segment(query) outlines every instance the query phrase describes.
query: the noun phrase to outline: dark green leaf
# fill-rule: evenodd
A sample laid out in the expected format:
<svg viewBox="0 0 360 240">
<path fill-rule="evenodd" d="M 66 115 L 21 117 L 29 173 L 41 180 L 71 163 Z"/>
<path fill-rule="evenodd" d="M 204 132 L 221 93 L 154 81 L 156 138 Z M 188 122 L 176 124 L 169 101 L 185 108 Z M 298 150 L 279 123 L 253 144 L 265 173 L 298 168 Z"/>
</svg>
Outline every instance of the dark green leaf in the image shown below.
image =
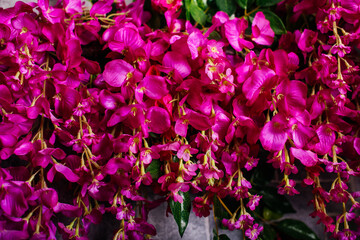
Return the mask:
<svg viewBox="0 0 360 240">
<path fill-rule="evenodd" d="M 190 21 L 190 8 L 191 0 L 184 0 L 184 4 L 186 12 L 185 10 L 185 12 L 186 20 Z"/>
<path fill-rule="evenodd" d="M 224 11 L 225 12 L 230 16 L 235 13 L 236 9 L 236 5 L 234 1 L 235 0 L 216 0 L 216 3 L 220 11 Z"/>
<path fill-rule="evenodd" d="M 230 239 L 227 235 L 223 234 L 219 235 L 219 236 L 218 240 L 230 240 Z"/>
<path fill-rule="evenodd" d="M 219 201 L 216 195 L 214 197 L 213 208 L 214 206 L 214 213 L 217 219 L 222 220 L 224 218 L 228 218 L 231 216 L 228 213 L 223 207 Z"/>
<path fill-rule="evenodd" d="M 205 10 L 207 7 L 206 2 L 205 2 L 202 0 L 196 0 L 197 4 L 201 9 Z"/>
<path fill-rule="evenodd" d="M 226 234 L 222 234 L 218 235 L 216 231 L 215 232 L 215 228 L 213 231 L 214 235 L 213 240 L 230 240 L 230 239 Z"/>
<path fill-rule="evenodd" d="M 281 1 L 283 0 L 256 0 L 257 7 L 258 6 L 263 7 L 267 7 L 275 5 Z"/>
<path fill-rule="evenodd" d="M 175 220 L 178 226 L 178 230 L 181 237 L 182 237 L 185 231 L 188 224 L 191 207 L 190 195 L 189 192 L 184 192 L 178 191 L 179 195 L 183 198 L 183 202 L 182 203 L 178 202 L 175 202 L 172 198 L 170 201 L 170 208 L 174 217 Z"/>
<path fill-rule="evenodd" d="M 236 2 L 241 8 L 246 9 L 247 9 L 248 0 L 236 0 Z"/>
<path fill-rule="evenodd" d="M 197 4 L 194 0 L 192 0 L 190 4 L 189 10 L 191 14 L 191 15 L 196 22 L 202 25 L 204 25 L 207 19 L 207 15 L 205 13 Z"/>
<path fill-rule="evenodd" d="M 153 159 L 151 163 L 150 163 L 146 169 L 146 172 L 150 172 L 152 179 L 158 179 L 161 175 L 161 171 L 160 169 L 161 165 L 161 161 L 157 159 Z"/>
<path fill-rule="evenodd" d="M 262 240 L 273 240 L 275 239 L 277 235 L 276 236 L 276 231 L 269 225 L 268 224 L 264 224 L 263 226 L 264 228 L 260 236 Z"/>
<path fill-rule="evenodd" d="M 209 35 L 208 39 L 211 40 L 213 39 L 218 41 L 222 38 L 220 34 L 216 31 L 212 31 Z"/>
<path fill-rule="evenodd" d="M 277 193 L 277 188 L 268 187 L 259 191 L 259 195 L 263 196 L 261 200 L 262 203 L 267 207 L 274 212 L 283 214 L 288 213 L 294 213 L 296 212 L 286 197 Z"/>
<path fill-rule="evenodd" d="M 301 240 L 319 240 L 318 236 L 303 222 L 298 220 L 292 219 L 286 219 L 279 222 L 277 222 L 275 226 L 278 230 L 280 232 L 287 236 L 291 237 L 292 239 Z"/>
<path fill-rule="evenodd" d="M 267 9 L 262 9 L 253 13 L 251 18 L 250 19 L 252 22 L 254 15 L 255 17 L 256 12 L 258 12 L 260 11 L 264 13 L 266 19 L 270 21 L 270 25 L 275 34 L 282 35 L 280 34 L 285 34 L 287 31 L 284 24 L 280 18 L 274 13 L 271 11 Z"/>
<path fill-rule="evenodd" d="M 282 217 L 283 215 L 283 214 L 279 212 L 275 212 L 266 207 L 264 207 L 263 212 L 263 216 L 265 220 L 276 220 Z"/>
</svg>

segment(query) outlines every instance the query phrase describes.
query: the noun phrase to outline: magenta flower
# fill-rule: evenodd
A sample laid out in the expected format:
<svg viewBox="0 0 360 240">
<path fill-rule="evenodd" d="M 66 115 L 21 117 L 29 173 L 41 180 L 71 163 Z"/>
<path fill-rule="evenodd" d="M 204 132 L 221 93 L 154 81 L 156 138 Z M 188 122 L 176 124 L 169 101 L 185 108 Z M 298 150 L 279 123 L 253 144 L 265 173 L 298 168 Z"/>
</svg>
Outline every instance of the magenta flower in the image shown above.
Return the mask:
<svg viewBox="0 0 360 240">
<path fill-rule="evenodd" d="M 238 220 L 237 220 L 235 224 L 235 228 L 240 229 L 248 229 L 251 225 L 252 227 L 254 219 L 251 215 L 247 213 L 242 215 L 241 215 Z"/>
<path fill-rule="evenodd" d="M 110 62 L 106 64 L 105 69 L 103 75 L 105 82 L 114 87 L 121 87 L 124 83 L 129 81 L 139 76 L 140 75 L 130 64 L 123 60 L 118 59 Z"/>
<path fill-rule="evenodd" d="M 249 239 L 253 240 L 258 239 L 258 237 L 263 230 L 263 226 L 260 225 L 256 223 L 257 224 L 255 224 L 250 228 L 248 228 L 245 232 L 245 237 L 246 235 Z"/>
<path fill-rule="evenodd" d="M 262 198 L 262 196 L 256 195 L 251 195 L 249 199 L 249 203 L 248 201 L 247 206 L 248 207 L 253 211 L 255 210 L 256 206 L 258 206 L 261 198 Z"/>
<path fill-rule="evenodd" d="M 298 38 L 298 41 L 297 39 L 299 49 L 300 49 L 305 52 L 311 52 L 314 48 L 314 44 L 316 43 L 317 39 L 317 33 L 313 31 L 306 29 L 301 33 L 299 32 L 295 32 Z"/>
<path fill-rule="evenodd" d="M 272 120 L 266 123 L 260 134 L 260 139 L 261 143 L 264 148 L 265 149 L 269 151 L 279 151 L 284 148 L 285 143 L 287 140 L 287 130 L 286 128 L 287 124 L 286 120 L 284 116 L 280 114 L 278 114 L 274 116 Z"/>
<path fill-rule="evenodd" d="M 149 109 L 146 115 L 146 119 L 148 120 L 149 131 L 154 133 L 161 134 L 165 132 L 170 128 L 171 124 L 169 113 L 164 109 L 159 107 L 154 106 Z"/>
<path fill-rule="evenodd" d="M 160 99 L 169 93 L 168 92 L 168 91 L 166 82 L 164 77 L 151 75 L 150 76 L 146 76 L 140 83 L 138 86 L 139 91 L 144 92 L 149 98 L 154 99 Z"/>
<path fill-rule="evenodd" d="M 211 208 L 207 202 L 207 201 L 200 197 L 196 197 L 193 202 L 193 210 L 196 216 L 201 217 L 206 217 L 210 215 L 210 212 Z"/>
<path fill-rule="evenodd" d="M 317 164 L 318 160 L 317 154 L 313 153 L 312 151 L 299 149 L 295 148 L 292 147 L 290 150 L 292 155 L 296 158 L 300 160 L 302 164 L 306 166 L 307 167 L 311 167 Z"/>
<path fill-rule="evenodd" d="M 169 67 L 174 69 L 180 74 L 182 78 L 186 78 L 191 72 L 191 68 L 187 60 L 184 56 L 177 52 L 173 51 L 170 51 L 165 54 L 163 59 L 162 62 L 165 67 Z"/>
<path fill-rule="evenodd" d="M 252 104 L 256 101 L 259 96 L 263 94 L 266 98 L 270 94 L 270 90 L 274 87 L 277 81 L 277 79 L 274 71 L 268 68 L 262 68 L 264 69 L 254 71 L 250 78 L 247 79 L 244 83 L 242 89 L 246 97 L 249 100 L 248 105 Z"/>
<path fill-rule="evenodd" d="M 225 35 L 230 44 L 235 50 L 240 52 L 244 48 L 252 49 L 255 46 L 249 41 L 245 40 L 245 30 L 246 30 L 248 26 L 248 21 L 243 18 L 240 19 L 236 18 L 228 21 L 224 24 L 225 28 Z"/>
<path fill-rule="evenodd" d="M 271 29 L 270 25 L 270 21 L 267 20 L 262 12 L 257 12 L 253 20 L 252 25 L 252 37 L 251 39 L 258 44 L 263 45 L 271 45 L 273 42 L 275 34 L 273 30 Z"/>
<path fill-rule="evenodd" d="M 239 225 L 236 225 L 236 223 L 235 219 L 231 218 L 232 219 L 224 219 L 226 218 L 222 219 L 222 224 L 231 231 L 235 230 L 235 228 Z"/>
<path fill-rule="evenodd" d="M 222 42 L 218 42 L 214 40 L 210 40 L 207 44 L 206 46 L 207 48 L 207 55 L 212 58 L 215 58 L 224 57 L 223 46 L 224 48 L 224 43 Z"/>
<path fill-rule="evenodd" d="M 189 161 L 191 156 L 193 155 L 191 154 L 195 154 L 198 153 L 198 150 L 194 148 L 191 148 L 191 146 L 187 144 L 188 145 L 182 145 L 180 148 L 177 153 L 177 157 L 180 159 L 182 159 L 187 162 L 188 161 Z"/>
</svg>

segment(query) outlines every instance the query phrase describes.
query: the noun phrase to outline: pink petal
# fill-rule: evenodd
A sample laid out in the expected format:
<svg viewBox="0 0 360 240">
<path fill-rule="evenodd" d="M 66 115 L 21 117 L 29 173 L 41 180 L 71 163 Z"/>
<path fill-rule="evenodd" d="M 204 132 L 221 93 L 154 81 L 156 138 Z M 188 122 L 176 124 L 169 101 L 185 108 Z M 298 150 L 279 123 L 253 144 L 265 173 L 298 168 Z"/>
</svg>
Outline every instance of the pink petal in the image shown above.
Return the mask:
<svg viewBox="0 0 360 240">
<path fill-rule="evenodd" d="M 151 132 L 155 132 L 153 133 L 161 134 L 167 131 L 170 127 L 171 123 L 169 114 L 165 109 L 158 107 L 154 106 L 149 109 L 146 115 L 146 119 L 150 120 L 149 121 L 148 125 L 150 133 Z"/>
<path fill-rule="evenodd" d="M 160 76 L 150 75 L 151 76 L 146 76 L 141 82 L 138 87 L 142 90 L 143 90 L 146 95 L 150 98 L 155 99 L 160 99 L 166 95 L 168 94 L 167 84 L 166 83 L 165 78 Z"/>
<path fill-rule="evenodd" d="M 231 46 L 237 51 L 241 51 L 245 47 L 251 49 L 255 46 L 250 42 L 244 39 L 245 31 L 246 30 L 248 26 L 248 22 L 244 18 L 240 19 L 236 18 L 226 22 L 224 26 L 225 26 L 225 35 Z"/>
<path fill-rule="evenodd" d="M 25 155 L 30 152 L 33 148 L 33 144 L 29 142 L 25 142 L 27 143 L 24 143 L 15 149 L 14 154 L 19 155 Z"/>
<path fill-rule="evenodd" d="M 124 43 L 125 45 L 134 49 L 141 47 L 144 43 L 144 42 L 141 38 L 137 30 L 133 28 L 129 27 L 123 27 L 125 28 L 121 28 L 115 33 L 114 38 L 114 40 L 121 43 Z"/>
<path fill-rule="evenodd" d="M 355 138 L 354 143 L 354 147 L 357 153 L 360 155 L 360 138 Z"/>
<path fill-rule="evenodd" d="M 80 179 L 77 175 L 73 173 L 71 169 L 61 164 L 55 164 L 54 166 L 57 172 L 61 173 L 68 181 L 72 182 L 76 182 Z"/>
<path fill-rule="evenodd" d="M 255 101 L 261 92 L 265 90 L 271 89 L 271 87 L 275 82 L 273 79 L 274 75 L 275 77 L 275 72 L 272 70 L 268 68 L 262 68 L 264 69 L 254 71 L 250 78 L 247 79 L 244 83 L 242 89 L 247 99 L 251 100 L 251 102 L 255 102 Z"/>
<path fill-rule="evenodd" d="M 58 203 L 58 196 L 57 192 L 53 189 L 49 188 L 50 189 L 42 189 L 40 195 L 41 200 L 43 204 L 47 207 L 51 209 L 57 205 Z"/>
<path fill-rule="evenodd" d="M 95 17 L 95 14 L 105 14 L 110 12 L 112 8 L 111 4 L 114 2 L 111 0 L 107 0 L 105 1 L 98 1 L 94 4 L 90 10 L 90 16 Z"/>
<path fill-rule="evenodd" d="M 293 156 L 301 161 L 304 166 L 309 167 L 315 166 L 318 161 L 318 157 L 316 153 L 312 152 L 313 151 L 299 149 L 292 147 L 291 147 L 290 151 Z"/>
<path fill-rule="evenodd" d="M 105 69 L 103 73 L 103 77 L 106 83 L 107 83 L 111 86 L 116 87 L 121 87 L 125 81 L 126 80 L 131 76 L 134 69 L 130 64 L 125 61 L 120 59 L 117 59 L 110 62 L 105 65 Z"/>
<path fill-rule="evenodd" d="M 332 147 L 335 143 L 336 137 L 336 135 L 331 125 L 327 124 L 326 125 L 322 125 L 318 128 L 316 132 L 318 136 L 319 140 L 319 143 L 316 144 L 314 150 L 319 154 L 323 155 L 328 153 L 331 151 Z"/>
<path fill-rule="evenodd" d="M 274 39 L 275 34 L 274 33 L 270 26 L 270 22 L 266 19 L 264 14 L 261 12 L 257 12 L 254 18 L 252 25 L 252 33 L 253 31 L 252 37 L 253 35 L 252 40 L 258 44 L 263 45 L 271 45 Z"/>
<path fill-rule="evenodd" d="M 186 109 L 186 116 L 185 116 L 191 126 L 198 130 L 203 131 L 207 130 L 207 129 L 211 128 L 212 125 L 208 116 L 202 114 L 189 109 Z"/>
<path fill-rule="evenodd" d="M 77 217 L 81 216 L 82 211 L 81 210 L 79 207 L 68 204 L 62 203 L 58 203 L 53 209 L 55 213 L 57 213 L 61 212 L 64 216 L 69 217 Z"/>
<path fill-rule="evenodd" d="M 129 115 L 132 109 L 131 106 L 126 106 L 119 108 L 111 117 L 107 123 L 107 126 L 110 127 L 111 127 L 117 124 L 118 123 L 123 121 L 128 118 Z"/>
<path fill-rule="evenodd" d="M 17 141 L 17 137 L 11 134 L 0 134 L 0 143 L 2 147 L 11 147 L 15 145 Z"/>
<path fill-rule="evenodd" d="M 184 119 L 181 118 L 176 121 L 174 131 L 175 129 L 175 133 L 181 136 L 186 137 L 187 133 L 188 125 L 188 120 Z"/>
<path fill-rule="evenodd" d="M 265 149 L 269 151 L 279 151 L 283 148 L 285 144 L 287 139 L 286 126 L 284 123 L 284 117 L 283 117 L 278 114 L 270 121 L 266 123 L 262 130 L 260 134 L 260 139 L 261 143 L 264 148 Z"/>
<path fill-rule="evenodd" d="M 171 67 L 177 70 L 179 74 L 180 74 L 182 78 L 185 78 L 190 75 L 191 71 L 191 68 L 186 58 L 182 55 L 178 53 L 173 51 L 170 51 L 165 54 L 165 55 L 162 62 L 164 67 Z"/>
</svg>

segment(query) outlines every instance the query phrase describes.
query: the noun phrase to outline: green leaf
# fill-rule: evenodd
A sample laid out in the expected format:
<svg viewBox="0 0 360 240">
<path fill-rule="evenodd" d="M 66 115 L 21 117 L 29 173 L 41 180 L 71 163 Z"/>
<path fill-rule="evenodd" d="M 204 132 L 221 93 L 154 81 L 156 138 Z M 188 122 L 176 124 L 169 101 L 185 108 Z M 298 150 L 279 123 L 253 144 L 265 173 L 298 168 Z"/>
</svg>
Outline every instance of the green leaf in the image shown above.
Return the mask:
<svg viewBox="0 0 360 240">
<path fill-rule="evenodd" d="M 252 21 L 254 16 L 255 16 L 256 12 L 258 12 L 260 11 L 264 13 L 266 19 L 270 21 L 270 25 L 275 34 L 279 35 L 284 34 L 286 34 L 287 31 L 284 24 L 280 18 L 274 13 L 271 11 L 267 9 L 261 9 L 250 15 L 253 16 L 249 19 Z"/>
<path fill-rule="evenodd" d="M 216 31 L 212 31 L 209 35 L 208 39 L 211 40 L 213 39 L 218 41 L 222 38 L 220 34 Z"/>
<path fill-rule="evenodd" d="M 276 236 L 276 231 L 269 225 L 268 224 L 264 224 L 263 226 L 264 228 L 260 236 L 262 240 L 273 240 L 275 239 L 277 235 Z"/>
<path fill-rule="evenodd" d="M 158 179 L 161 175 L 161 169 L 160 171 L 161 165 L 161 161 L 157 159 L 153 159 L 151 163 L 150 163 L 146 169 L 146 172 L 150 172 L 152 179 Z"/>
<path fill-rule="evenodd" d="M 191 206 L 190 196 L 189 192 L 184 192 L 178 191 L 179 195 L 183 198 L 183 202 L 182 203 L 178 202 L 175 202 L 172 198 L 170 201 L 170 208 L 174 217 L 175 220 L 178 226 L 178 230 L 181 237 L 182 237 L 185 231 L 188 224 L 190 214 Z"/>
<path fill-rule="evenodd" d="M 205 10 L 207 8 L 206 1 L 205 2 L 202 0 L 196 0 L 197 4 L 201 9 Z"/>
<path fill-rule="evenodd" d="M 281 1 L 283 0 L 256 0 L 257 7 L 258 6 L 263 7 L 267 7 L 275 5 Z"/>
<path fill-rule="evenodd" d="M 183 1 L 185 8 L 186 11 L 185 12 L 186 20 L 190 21 L 190 8 L 191 0 L 184 0 L 184 3 Z"/>
<path fill-rule="evenodd" d="M 236 5 L 234 1 L 232 0 L 216 0 L 216 4 L 218 7 L 220 11 L 224 11 L 225 12 L 230 16 L 235 13 L 236 9 Z"/>
<path fill-rule="evenodd" d="M 190 4 L 189 9 L 191 15 L 196 22 L 202 25 L 204 25 L 207 19 L 207 15 L 205 13 L 197 4 L 194 0 L 192 0 Z"/>
<path fill-rule="evenodd" d="M 286 197 L 277 193 L 277 189 L 272 187 L 268 187 L 259 191 L 259 195 L 262 195 L 263 197 L 260 201 L 267 207 L 274 212 L 283 214 L 288 213 L 294 213 L 296 212 Z"/>
<path fill-rule="evenodd" d="M 304 223 L 301 221 L 293 219 L 286 219 L 276 223 L 275 228 L 276 226 L 277 230 L 287 236 L 297 240 L 319 240 L 318 236 Z"/>
<path fill-rule="evenodd" d="M 276 220 L 282 217 L 283 215 L 283 214 L 279 212 L 275 212 L 266 207 L 264 207 L 263 212 L 263 216 L 265 220 Z"/>
<path fill-rule="evenodd" d="M 213 210 L 216 217 L 217 218 L 220 220 L 222 220 L 224 218 L 230 218 L 230 216 L 229 214 L 224 208 L 221 204 L 216 195 L 215 195 L 213 200 L 213 204 L 214 210 Z"/>
<path fill-rule="evenodd" d="M 213 240 L 230 240 L 230 238 L 225 234 L 218 235 L 215 229 L 213 231 L 214 237 L 213 235 Z"/>
<path fill-rule="evenodd" d="M 247 9 L 248 0 L 236 0 L 236 2 L 241 8 L 246 9 Z"/>
</svg>

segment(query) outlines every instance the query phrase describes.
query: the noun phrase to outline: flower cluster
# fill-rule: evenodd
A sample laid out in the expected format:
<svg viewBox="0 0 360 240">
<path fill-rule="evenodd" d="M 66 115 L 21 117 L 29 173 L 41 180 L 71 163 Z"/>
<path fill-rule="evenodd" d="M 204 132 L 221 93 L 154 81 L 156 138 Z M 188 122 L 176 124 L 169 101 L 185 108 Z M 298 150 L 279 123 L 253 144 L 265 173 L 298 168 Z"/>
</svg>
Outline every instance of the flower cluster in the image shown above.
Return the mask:
<svg viewBox="0 0 360 240">
<path fill-rule="evenodd" d="M 205 29 L 180 18 L 182 1 L 150 1 L 154 10 L 164 13 L 166 25 L 163 29 L 152 29 L 147 23 L 151 18 L 150 12 L 144 10 L 144 0 L 138 0 L 128 5 L 124 1 L 102 0 L 95 2 L 90 9 L 83 8 L 80 0 L 64 0 L 51 7 L 48 0 L 40 0 L 36 3 L 17 2 L 13 8 L 0 9 L 0 185 L 0 239 L 54 239 L 58 230 L 65 239 L 86 239 L 91 224 L 98 224 L 105 212 L 113 214 L 119 225 L 113 239 L 147 239 L 156 234 L 156 229 L 147 222 L 148 212 L 162 201 L 184 202 L 182 192 L 190 192 L 196 195 L 192 203 L 193 210 L 198 217 L 208 217 L 216 199 L 228 211 L 230 218 L 222 220 L 222 224 L 231 230 L 241 229 L 249 239 L 257 239 L 264 227 L 255 221 L 254 212 L 262 199 L 261 195 L 251 190 L 253 185 L 246 175 L 258 166 L 259 161 L 266 161 L 281 171 L 283 177 L 278 187 L 279 194 L 299 194 L 292 176 L 298 173 L 298 166 L 302 165 L 306 172 L 303 184 L 313 188 L 314 216 L 338 239 L 355 239 L 359 230 L 351 230 L 348 223 L 360 221 L 356 213 L 360 206 L 358 192 L 352 193 L 348 188 L 349 179 L 360 175 L 360 104 L 359 59 L 356 55 L 360 45 L 360 3 L 351 0 L 317 1 L 284 1 L 278 4 L 278 11 L 293 8 L 292 21 L 296 22 L 301 15 L 316 15 L 316 29 L 308 27 L 281 35 L 276 51 L 270 48 L 276 38 L 269 21 L 261 10 L 231 18 L 224 12 L 217 12 L 212 18 L 212 25 Z M 335 221 L 327 215 L 326 206 L 328 202 L 342 203 L 343 211 Z M 322 172 L 331 173 L 334 179 L 330 189 L 323 188 L 320 179 Z M 239 207 L 234 211 L 229 210 L 224 202 L 225 197 L 239 202 Z M 149 187 L 160 198 L 155 201 L 147 200 L 144 190 Z M 260 159 L 259 154 L 261 148 L 269 152 L 268 159 Z"/>
</svg>

